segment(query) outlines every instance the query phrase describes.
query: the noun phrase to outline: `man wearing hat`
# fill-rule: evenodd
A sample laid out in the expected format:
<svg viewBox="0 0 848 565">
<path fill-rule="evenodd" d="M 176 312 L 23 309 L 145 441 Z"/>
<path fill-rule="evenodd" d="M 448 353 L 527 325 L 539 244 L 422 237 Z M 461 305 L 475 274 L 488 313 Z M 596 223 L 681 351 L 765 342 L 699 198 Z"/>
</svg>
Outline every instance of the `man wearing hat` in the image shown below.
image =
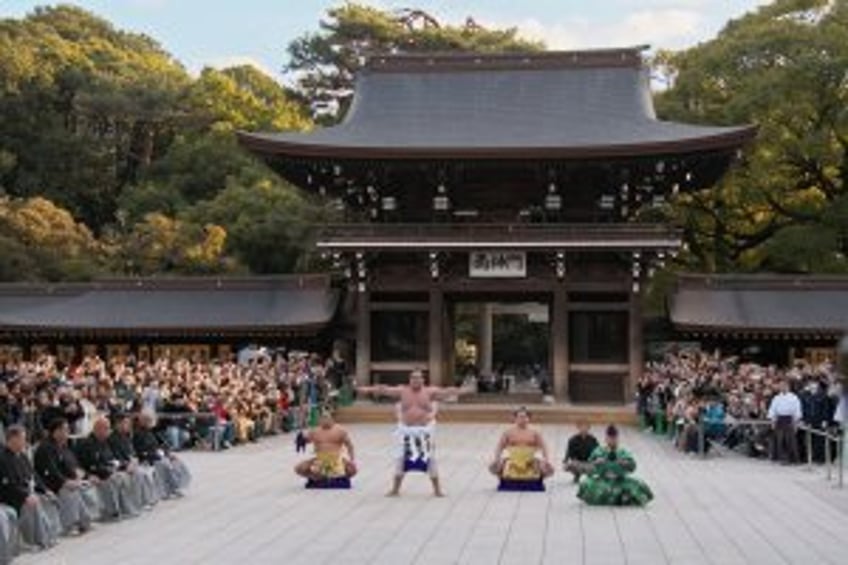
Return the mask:
<svg viewBox="0 0 848 565">
<path fill-rule="evenodd" d="M 589 505 L 643 506 L 653 499 L 653 495 L 649 487 L 642 481 L 629 475 L 637 468 L 635 461 L 630 453 L 618 445 L 619 433 L 615 425 L 609 425 L 606 432 L 605 444 L 596 448 L 589 459 L 589 473 L 580 481 L 577 496 Z"/>
</svg>

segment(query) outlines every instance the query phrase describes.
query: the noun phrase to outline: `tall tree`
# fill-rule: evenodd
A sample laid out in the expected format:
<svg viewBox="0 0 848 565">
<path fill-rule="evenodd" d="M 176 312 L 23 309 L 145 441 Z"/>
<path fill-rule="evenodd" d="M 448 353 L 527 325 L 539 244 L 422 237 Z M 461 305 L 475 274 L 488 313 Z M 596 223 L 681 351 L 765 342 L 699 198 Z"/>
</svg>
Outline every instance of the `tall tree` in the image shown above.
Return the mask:
<svg viewBox="0 0 848 565">
<path fill-rule="evenodd" d="M 448 52 L 453 51 L 478 52 L 516 52 L 542 50 L 543 44 L 518 38 L 517 28 L 491 29 L 480 26 L 470 18 L 462 25 L 456 26 L 443 24 L 430 15 L 420 10 L 404 10 L 393 12 L 355 3 L 347 3 L 327 11 L 327 19 L 320 22 L 320 31 L 305 34 L 288 45 L 289 61 L 285 69 L 297 73 L 299 93 L 317 109 L 327 109 L 329 121 L 338 119 L 346 110 L 353 92 L 354 76 L 368 55 L 386 53 Z"/>
<path fill-rule="evenodd" d="M 796 272 L 845 271 L 848 240 L 848 90 L 845 73 L 848 68 L 848 0 L 779 0 L 728 24 L 715 39 L 675 54 L 664 54 L 658 61 L 670 87 L 656 97 L 660 116 L 678 120 L 722 124 L 757 123 L 760 127 L 757 143 L 746 152 L 743 162 L 716 189 L 679 197 L 669 213 L 684 226 L 690 249 L 690 267 L 709 270 L 766 269 Z"/>
<path fill-rule="evenodd" d="M 117 30 L 109 23 L 78 8 L 61 6 L 53 8 L 39 8 L 24 20 L 0 20 L 0 49 L 4 54 L 0 63 L 0 114 L 3 118 L 4 135 L 0 143 L 0 151 L 12 165 L 3 167 L 0 182 L 10 194 L 22 196 L 41 194 L 67 207 L 96 231 L 113 220 L 117 197 L 123 187 L 132 182 L 151 164 L 161 145 L 172 133 L 174 121 L 182 114 L 181 101 L 190 79 L 184 69 L 150 38 Z"/>
</svg>

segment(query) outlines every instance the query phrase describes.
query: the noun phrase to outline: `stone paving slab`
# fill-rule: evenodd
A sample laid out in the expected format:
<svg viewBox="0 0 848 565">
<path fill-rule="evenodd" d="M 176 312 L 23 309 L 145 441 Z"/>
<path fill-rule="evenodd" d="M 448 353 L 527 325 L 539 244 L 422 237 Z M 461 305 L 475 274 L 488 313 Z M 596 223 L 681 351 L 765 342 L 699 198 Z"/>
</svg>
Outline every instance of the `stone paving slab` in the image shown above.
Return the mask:
<svg viewBox="0 0 848 565">
<path fill-rule="evenodd" d="M 21 556 L 14 563 L 78 565 L 203 564 L 423 564 L 682 564 L 845 564 L 848 535 L 848 490 L 836 490 L 825 481 L 822 470 L 809 471 L 729 456 L 701 460 L 675 452 L 667 442 L 635 430 L 624 430 L 621 440 L 636 456 L 639 475 L 655 490 L 656 500 L 646 509 L 589 508 L 578 502 L 570 476 L 560 472 L 550 481 L 546 493 L 498 493 L 486 467 L 501 427 L 488 424 L 441 424 L 438 432 L 439 460 L 448 498 L 433 499 L 425 476 L 408 476 L 401 499 L 385 499 L 391 471 L 392 431 L 384 424 L 350 425 L 361 470 L 352 491 L 306 491 L 291 470 L 298 459 L 290 435 L 219 453 L 195 452 L 182 454 L 195 474 L 194 486 L 184 500 L 164 502 L 142 517 L 116 524 L 100 525 L 85 537 L 64 539 L 55 549 Z M 551 425 L 542 428 L 558 459 L 572 427 Z"/>
</svg>

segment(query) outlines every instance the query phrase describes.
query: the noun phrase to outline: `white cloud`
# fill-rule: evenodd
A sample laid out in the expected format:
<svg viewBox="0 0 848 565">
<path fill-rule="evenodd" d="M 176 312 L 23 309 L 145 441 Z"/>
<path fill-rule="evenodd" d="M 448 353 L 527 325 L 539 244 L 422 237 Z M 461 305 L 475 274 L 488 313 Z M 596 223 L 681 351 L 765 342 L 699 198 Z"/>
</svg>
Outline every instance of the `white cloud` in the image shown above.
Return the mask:
<svg viewBox="0 0 848 565">
<path fill-rule="evenodd" d="M 642 10 L 628 14 L 618 21 L 602 24 L 583 19 L 573 18 L 565 20 L 543 22 L 537 19 L 528 19 L 516 24 L 521 35 L 529 39 L 542 40 L 551 49 L 571 49 L 575 48 L 628 46 L 642 44 L 650 44 L 655 47 L 674 47 L 693 42 L 702 23 L 703 17 L 696 10 L 672 9 Z"/>
<path fill-rule="evenodd" d="M 215 58 L 205 63 L 205 66 L 211 67 L 216 69 L 220 69 L 237 66 L 248 65 L 255 67 L 275 80 L 281 81 L 280 72 L 272 69 L 262 62 L 253 57 L 245 55 L 235 55 Z"/>
</svg>

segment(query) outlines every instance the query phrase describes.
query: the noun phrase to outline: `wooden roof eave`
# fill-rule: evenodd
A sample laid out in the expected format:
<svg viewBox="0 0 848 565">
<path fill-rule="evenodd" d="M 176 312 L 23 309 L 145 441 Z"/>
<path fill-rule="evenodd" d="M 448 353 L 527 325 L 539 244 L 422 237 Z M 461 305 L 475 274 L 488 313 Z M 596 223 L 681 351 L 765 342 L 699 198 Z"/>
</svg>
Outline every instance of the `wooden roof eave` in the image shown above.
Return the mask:
<svg viewBox="0 0 848 565">
<path fill-rule="evenodd" d="M 768 328 L 733 326 L 717 326 L 686 324 L 677 324 L 673 323 L 673 327 L 679 332 L 693 334 L 707 334 L 711 335 L 722 334 L 734 334 L 740 336 L 753 334 L 761 337 L 776 338 L 789 334 L 790 335 L 810 337 L 833 336 L 840 336 L 845 333 L 845 329 L 839 328 Z"/>
<path fill-rule="evenodd" d="M 236 334 L 263 333 L 312 333 L 321 331 L 330 324 L 332 320 L 328 320 L 309 324 L 304 324 L 288 326 L 224 326 L 194 327 L 125 327 L 121 328 L 107 327 L 82 327 L 72 326 L 64 327 L 40 325 L 28 326 L 3 326 L 0 330 L 1 334 L 32 333 L 104 334 L 128 334 L 135 335 L 150 334 L 165 335 Z"/>
<path fill-rule="evenodd" d="M 270 157 L 310 158 L 348 160 L 368 159 L 395 160 L 433 159 L 444 160 L 478 159 L 483 160 L 507 159 L 511 160 L 528 159 L 587 159 L 632 158 L 739 149 L 750 142 L 757 136 L 758 126 L 751 125 L 738 128 L 722 134 L 681 140 L 600 146 L 564 147 L 393 147 L 367 146 L 341 146 L 268 139 L 260 135 L 242 131 L 237 132 L 239 143 L 246 148 Z"/>
</svg>

